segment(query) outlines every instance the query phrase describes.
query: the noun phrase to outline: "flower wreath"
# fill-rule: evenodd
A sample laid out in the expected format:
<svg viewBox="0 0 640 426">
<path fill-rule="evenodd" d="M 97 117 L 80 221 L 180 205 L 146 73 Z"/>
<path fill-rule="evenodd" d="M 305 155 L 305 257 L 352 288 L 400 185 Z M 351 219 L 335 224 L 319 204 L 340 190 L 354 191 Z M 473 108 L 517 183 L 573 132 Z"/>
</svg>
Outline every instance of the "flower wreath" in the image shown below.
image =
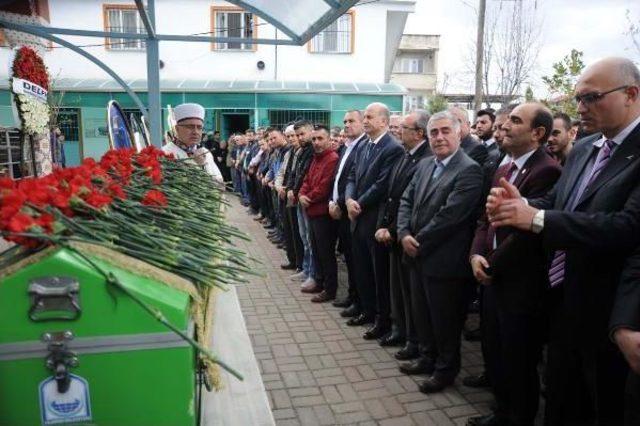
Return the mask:
<svg viewBox="0 0 640 426">
<path fill-rule="evenodd" d="M 49 89 L 49 77 L 48 72 L 43 60 L 32 48 L 24 46 L 17 51 L 12 68 L 13 77 L 29 81 L 38 85 L 47 90 Z M 47 103 L 39 101 L 30 96 L 18 94 L 16 100 L 23 132 L 27 134 L 41 134 L 48 132 L 49 116 L 49 107 Z"/>
</svg>

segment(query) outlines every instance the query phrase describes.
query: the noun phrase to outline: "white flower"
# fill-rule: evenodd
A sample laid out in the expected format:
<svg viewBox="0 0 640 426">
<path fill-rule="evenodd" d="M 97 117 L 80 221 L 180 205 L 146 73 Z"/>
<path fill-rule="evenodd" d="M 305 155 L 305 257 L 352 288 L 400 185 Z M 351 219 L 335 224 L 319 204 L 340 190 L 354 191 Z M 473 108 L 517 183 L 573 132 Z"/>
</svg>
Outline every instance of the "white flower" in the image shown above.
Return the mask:
<svg viewBox="0 0 640 426">
<path fill-rule="evenodd" d="M 49 108 L 47 104 L 36 100 L 33 97 L 24 95 L 18 95 L 18 98 L 20 106 L 20 115 L 23 125 L 23 131 L 28 134 L 40 134 L 48 132 L 49 116 Z"/>
</svg>

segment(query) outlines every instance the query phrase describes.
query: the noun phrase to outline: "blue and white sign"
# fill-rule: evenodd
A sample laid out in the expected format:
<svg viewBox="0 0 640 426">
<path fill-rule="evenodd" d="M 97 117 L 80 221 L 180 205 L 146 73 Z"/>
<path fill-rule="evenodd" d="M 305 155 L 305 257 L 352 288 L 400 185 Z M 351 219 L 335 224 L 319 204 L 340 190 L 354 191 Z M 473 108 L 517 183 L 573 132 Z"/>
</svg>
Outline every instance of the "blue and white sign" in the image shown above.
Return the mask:
<svg viewBox="0 0 640 426">
<path fill-rule="evenodd" d="M 39 384 L 39 397 L 40 403 L 42 424 L 47 425 L 67 423 L 73 423 L 91 420 L 91 409 L 88 382 L 83 378 L 76 375 L 70 374 L 70 386 L 66 393 L 59 393 L 57 387 L 56 381 L 54 377 L 49 377 Z"/>
</svg>

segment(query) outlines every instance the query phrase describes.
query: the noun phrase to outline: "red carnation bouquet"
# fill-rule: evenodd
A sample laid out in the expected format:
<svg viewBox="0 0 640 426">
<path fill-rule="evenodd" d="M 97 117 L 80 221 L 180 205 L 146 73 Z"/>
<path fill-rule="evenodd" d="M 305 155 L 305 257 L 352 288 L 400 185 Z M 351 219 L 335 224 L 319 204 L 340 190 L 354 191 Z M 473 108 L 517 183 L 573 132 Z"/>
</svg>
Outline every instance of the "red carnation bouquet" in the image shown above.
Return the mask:
<svg viewBox="0 0 640 426">
<path fill-rule="evenodd" d="M 18 49 L 12 66 L 13 76 L 22 79 L 27 80 L 40 86 L 46 90 L 49 90 L 49 74 L 43 60 L 32 48 L 24 46 Z"/>
<path fill-rule="evenodd" d="M 35 250 L 54 244 L 77 241 L 101 245 L 139 259 L 189 279 L 198 286 L 220 285 L 241 280 L 240 274 L 245 272 L 247 264 L 244 253 L 229 246 L 233 237 L 246 238 L 241 232 L 227 224 L 221 212 L 222 194 L 206 172 L 174 158 L 151 145 L 137 154 L 133 149 L 110 150 L 98 161 L 86 158 L 81 166 L 56 170 L 48 176 L 13 181 L 7 178 L 0 179 L 0 235 L 22 246 L 24 250 Z M 0 254 L 0 267 L 3 261 Z"/>
</svg>

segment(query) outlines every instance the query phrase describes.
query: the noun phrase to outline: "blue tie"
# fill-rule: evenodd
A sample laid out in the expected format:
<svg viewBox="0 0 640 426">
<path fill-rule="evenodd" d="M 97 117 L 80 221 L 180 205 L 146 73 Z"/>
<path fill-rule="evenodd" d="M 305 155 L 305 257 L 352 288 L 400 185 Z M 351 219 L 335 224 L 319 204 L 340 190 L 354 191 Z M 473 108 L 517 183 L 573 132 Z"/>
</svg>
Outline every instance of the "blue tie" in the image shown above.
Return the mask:
<svg viewBox="0 0 640 426">
<path fill-rule="evenodd" d="M 432 176 L 434 180 L 438 179 L 442 173 L 442 172 L 444 169 L 444 164 L 441 162 L 437 160 L 435 160 L 436 166 L 435 170 L 434 168 L 433 176 Z"/>
</svg>

